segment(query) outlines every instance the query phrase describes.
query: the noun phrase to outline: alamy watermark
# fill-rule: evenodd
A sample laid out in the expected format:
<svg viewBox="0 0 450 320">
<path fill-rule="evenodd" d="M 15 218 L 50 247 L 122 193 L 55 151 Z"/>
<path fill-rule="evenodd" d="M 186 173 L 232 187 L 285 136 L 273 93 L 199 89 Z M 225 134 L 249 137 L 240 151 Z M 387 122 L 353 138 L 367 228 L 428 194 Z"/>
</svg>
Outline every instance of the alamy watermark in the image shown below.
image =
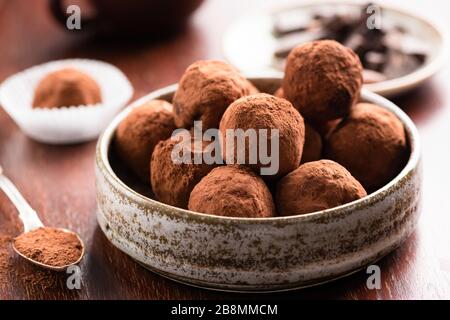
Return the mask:
<svg viewBox="0 0 450 320">
<path fill-rule="evenodd" d="M 75 289 L 79 290 L 81 289 L 82 279 L 81 269 L 80 267 L 76 265 L 72 265 L 67 268 L 66 273 L 69 275 L 66 281 L 66 285 L 68 289 L 73 290 Z"/>
<path fill-rule="evenodd" d="M 367 279 L 366 284 L 367 288 L 371 290 L 377 290 L 381 289 L 381 270 L 379 266 L 377 265 L 369 265 L 366 270 L 366 273 L 370 275 Z"/>
<path fill-rule="evenodd" d="M 69 15 L 66 21 L 66 25 L 67 29 L 72 30 L 81 30 L 81 10 L 79 6 L 75 5 L 69 5 L 66 10 L 66 13 Z"/>
<path fill-rule="evenodd" d="M 226 129 L 224 134 L 217 129 L 212 128 L 202 131 L 202 121 L 195 121 L 193 130 L 181 129 L 175 130 L 172 135 L 172 140 L 177 142 L 172 151 L 171 156 L 171 160 L 176 164 L 228 164 L 252 165 L 257 164 L 261 166 L 260 171 L 260 175 L 275 175 L 279 169 L 279 141 L 280 135 L 278 129 Z"/>
<path fill-rule="evenodd" d="M 366 9 L 366 13 L 368 16 L 366 21 L 366 25 L 369 30 L 380 29 L 382 28 L 382 19 L 381 10 L 380 6 L 379 6 L 375 4 L 369 4 Z"/>
</svg>

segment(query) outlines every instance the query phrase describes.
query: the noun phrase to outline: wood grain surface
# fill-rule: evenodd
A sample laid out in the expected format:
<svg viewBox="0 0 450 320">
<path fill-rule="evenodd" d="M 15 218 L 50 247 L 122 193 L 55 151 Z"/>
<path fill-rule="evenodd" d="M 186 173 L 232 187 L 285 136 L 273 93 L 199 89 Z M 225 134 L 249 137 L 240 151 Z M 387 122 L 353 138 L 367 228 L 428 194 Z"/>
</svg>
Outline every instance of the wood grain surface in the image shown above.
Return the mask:
<svg viewBox="0 0 450 320">
<path fill-rule="evenodd" d="M 144 269 L 110 244 L 99 229 L 95 215 L 94 154 L 95 142 L 69 146 L 49 146 L 35 142 L 26 137 L 0 107 L 0 162 L 6 173 L 40 215 L 44 223 L 50 226 L 66 227 L 80 233 L 86 244 L 87 253 L 80 266 L 82 271 L 82 290 L 68 290 L 65 285 L 67 275 L 42 271 L 26 263 L 13 254 L 5 243 L 20 232 L 16 211 L 5 196 L 0 191 L 0 226 L 3 255 L 10 258 L 0 266 L 0 299 L 221 299 L 262 298 L 256 295 L 214 292 L 190 287 L 167 280 Z M 241 14 L 276 1 L 238 1 L 208 0 L 196 13 L 185 31 L 175 37 L 155 43 L 147 41 L 124 43 L 105 43 L 97 42 L 82 34 L 75 34 L 62 30 L 49 15 L 46 0 L 22 1 L 0 0 L 0 81 L 21 70 L 40 63 L 56 59 L 78 57 L 100 59 L 116 65 L 129 77 L 135 89 L 135 98 L 176 81 L 191 62 L 206 58 L 222 58 L 221 38 L 228 24 Z M 395 100 L 415 121 L 423 138 L 424 188 L 422 214 L 417 231 L 397 250 L 379 262 L 382 274 L 381 290 L 369 290 L 366 286 L 367 274 L 363 271 L 332 283 L 313 288 L 278 294 L 269 294 L 266 298 L 292 299 L 329 298 L 342 299 L 399 299 L 450 298 L 450 169 L 450 70 L 448 66 L 420 88 Z M 449 1 L 435 1 L 417 0 L 400 2 L 437 19 L 450 10 Z"/>
</svg>

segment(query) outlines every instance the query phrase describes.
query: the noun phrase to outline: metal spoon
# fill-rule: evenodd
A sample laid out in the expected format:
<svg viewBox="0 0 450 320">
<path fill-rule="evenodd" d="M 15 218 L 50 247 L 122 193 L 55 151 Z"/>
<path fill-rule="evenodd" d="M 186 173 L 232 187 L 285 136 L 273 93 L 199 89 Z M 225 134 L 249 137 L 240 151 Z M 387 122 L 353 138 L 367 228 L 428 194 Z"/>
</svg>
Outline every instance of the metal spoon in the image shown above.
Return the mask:
<svg viewBox="0 0 450 320">
<path fill-rule="evenodd" d="M 37 214 L 23 197 L 14 185 L 3 173 L 2 167 L 0 165 L 0 188 L 6 194 L 17 209 L 19 213 L 19 217 L 24 225 L 24 234 L 44 226 Z M 20 256 L 30 262 L 43 268 L 58 271 L 64 271 L 68 267 L 79 263 L 84 255 L 85 251 L 84 243 L 77 234 L 69 230 L 61 228 L 54 228 L 57 230 L 70 233 L 76 236 L 82 247 L 82 251 L 78 260 L 70 264 L 62 266 L 52 266 L 34 260 L 24 255 L 13 246 L 14 251 Z"/>
</svg>

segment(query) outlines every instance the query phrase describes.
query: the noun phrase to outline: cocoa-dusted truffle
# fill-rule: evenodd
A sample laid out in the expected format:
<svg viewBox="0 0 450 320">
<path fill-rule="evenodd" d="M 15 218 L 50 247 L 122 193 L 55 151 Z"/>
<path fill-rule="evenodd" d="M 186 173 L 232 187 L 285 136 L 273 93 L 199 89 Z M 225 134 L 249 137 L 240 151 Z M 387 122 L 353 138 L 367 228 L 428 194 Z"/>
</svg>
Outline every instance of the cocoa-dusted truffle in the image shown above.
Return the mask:
<svg viewBox="0 0 450 320">
<path fill-rule="evenodd" d="M 172 133 L 176 128 L 174 122 L 171 103 L 161 100 L 152 100 L 132 110 L 124 120 L 118 126 L 115 139 L 115 145 L 117 153 L 123 162 L 139 176 L 144 181 L 150 181 L 150 161 L 152 153 L 157 143 L 162 140 L 165 140 L 171 137 Z"/>
<path fill-rule="evenodd" d="M 404 128 L 399 119 L 392 113 L 376 105 L 365 103 L 358 103 L 352 110 L 349 116 L 342 121 L 329 135 L 326 148 L 326 153 L 327 157 L 341 164 L 349 170 L 363 185 L 368 191 L 372 191 L 384 185 L 397 175 L 406 163 L 408 150 Z"/>
<path fill-rule="evenodd" d="M 314 123 L 314 128 L 324 139 L 332 132 L 334 128 L 336 128 L 338 124 L 342 121 L 342 118 L 337 118 L 339 119 L 336 119 L 324 122 L 316 123 Z"/>
<path fill-rule="evenodd" d="M 220 130 L 223 156 L 227 163 L 230 163 L 230 158 L 238 159 L 238 153 L 245 153 L 246 157 L 245 164 L 261 174 L 261 169 L 269 166 L 263 163 L 258 155 L 256 163 L 252 164 L 249 160 L 251 159 L 250 155 L 255 151 L 262 142 L 259 135 L 257 143 L 249 143 L 249 139 L 246 140 L 245 146 L 245 150 L 239 149 L 239 144 L 235 142 L 233 146 L 227 146 L 227 132 L 230 128 L 234 133 L 237 129 L 241 129 L 245 132 L 250 129 L 254 129 L 257 133 L 261 133 L 261 129 L 266 129 L 268 138 L 266 150 L 270 151 L 272 147 L 271 137 L 273 129 L 277 129 L 279 134 L 279 148 L 271 155 L 273 160 L 278 160 L 279 167 L 277 173 L 270 175 L 264 175 L 264 178 L 273 179 L 284 175 L 292 171 L 298 167 L 301 160 L 304 142 L 305 134 L 304 122 L 302 117 L 289 101 L 267 94 L 262 93 L 244 97 L 231 104 L 224 114 L 220 123 Z"/>
<path fill-rule="evenodd" d="M 338 118 L 346 115 L 357 101 L 359 97 L 362 84 L 362 65 L 357 55 L 350 49 L 332 40 L 324 40 L 306 43 L 298 46 L 291 51 L 287 59 L 284 78 L 282 85 L 285 96 L 300 112 L 308 120 L 314 122 L 321 122 Z"/>
<path fill-rule="evenodd" d="M 188 208 L 193 211 L 221 216 L 259 218 L 260 217 L 271 217 L 275 215 L 275 208 L 271 194 L 263 180 L 250 169 L 243 166 L 233 165 L 215 168 L 197 184 L 191 193 Z"/>
<path fill-rule="evenodd" d="M 101 89 L 94 79 L 82 72 L 71 68 L 66 68 L 50 73 L 41 80 L 37 86 L 35 93 L 33 104 L 33 108 L 55 108 L 85 105 L 91 105 L 101 103 Z"/>
<path fill-rule="evenodd" d="M 194 120 L 200 120 L 204 129 L 213 128 L 218 128 L 219 123 L 222 116 L 227 107 L 234 101 L 241 97 L 258 92 L 256 88 L 247 80 L 233 67 L 221 61 L 209 60 L 195 62 L 189 66 L 183 75 L 173 99 L 176 126 L 188 128 L 192 127 Z"/>
<path fill-rule="evenodd" d="M 330 160 L 322 160 L 303 164 L 299 168 L 287 175 L 278 182 L 276 194 L 277 213 L 284 216 L 304 214 L 331 208 L 359 199 L 367 195 L 362 185 L 343 167 L 337 163 Z"/>
<path fill-rule="evenodd" d="M 307 124 L 305 124 L 305 140 L 301 162 L 303 163 L 320 160 L 322 153 L 322 139 L 320 135 L 314 128 Z"/>
<path fill-rule="evenodd" d="M 178 163 L 173 160 L 172 153 L 176 146 L 188 145 L 188 155 L 190 159 L 194 159 L 195 152 L 203 152 L 208 145 L 208 143 L 202 141 L 203 149 L 197 151 L 194 146 L 194 139 L 188 134 L 181 133 L 164 141 L 159 142 L 154 149 L 151 160 L 151 182 L 152 190 L 156 198 L 160 201 L 170 205 L 182 208 L 187 208 L 190 193 L 196 184 L 214 168 L 214 165 L 208 165 L 203 161 L 199 164 L 195 164 L 193 160 L 191 163 Z"/>
</svg>

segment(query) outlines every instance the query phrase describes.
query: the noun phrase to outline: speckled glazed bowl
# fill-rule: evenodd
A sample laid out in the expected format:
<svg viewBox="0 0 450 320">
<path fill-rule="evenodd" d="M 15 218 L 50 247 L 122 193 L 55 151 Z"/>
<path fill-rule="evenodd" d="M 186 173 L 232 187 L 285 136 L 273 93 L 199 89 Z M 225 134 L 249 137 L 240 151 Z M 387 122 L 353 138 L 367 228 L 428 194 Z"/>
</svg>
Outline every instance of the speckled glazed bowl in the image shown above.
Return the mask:
<svg viewBox="0 0 450 320">
<path fill-rule="evenodd" d="M 411 149 L 410 159 L 399 175 L 384 187 L 364 198 L 333 209 L 298 216 L 267 218 L 230 218 L 197 213 L 163 204 L 150 198 L 149 187 L 138 183 L 115 159 L 114 151 L 111 147 L 116 127 L 132 108 L 148 100 L 158 98 L 170 101 L 177 86 L 171 86 L 152 93 L 137 101 L 116 117 L 99 140 L 96 157 L 96 176 L 98 207 L 98 222 L 105 235 L 114 245 L 146 267 L 166 277 L 192 285 L 214 289 L 238 291 L 272 291 L 298 288 L 326 282 L 352 273 L 376 261 L 397 247 L 413 230 L 419 217 L 421 184 L 420 151 L 418 133 L 412 121 L 396 105 L 381 97 L 367 91 L 362 91 L 362 100 L 380 105 L 394 113 L 404 123 Z M 249 78 L 261 91 L 272 92 L 279 87 L 281 78 Z"/>
</svg>

